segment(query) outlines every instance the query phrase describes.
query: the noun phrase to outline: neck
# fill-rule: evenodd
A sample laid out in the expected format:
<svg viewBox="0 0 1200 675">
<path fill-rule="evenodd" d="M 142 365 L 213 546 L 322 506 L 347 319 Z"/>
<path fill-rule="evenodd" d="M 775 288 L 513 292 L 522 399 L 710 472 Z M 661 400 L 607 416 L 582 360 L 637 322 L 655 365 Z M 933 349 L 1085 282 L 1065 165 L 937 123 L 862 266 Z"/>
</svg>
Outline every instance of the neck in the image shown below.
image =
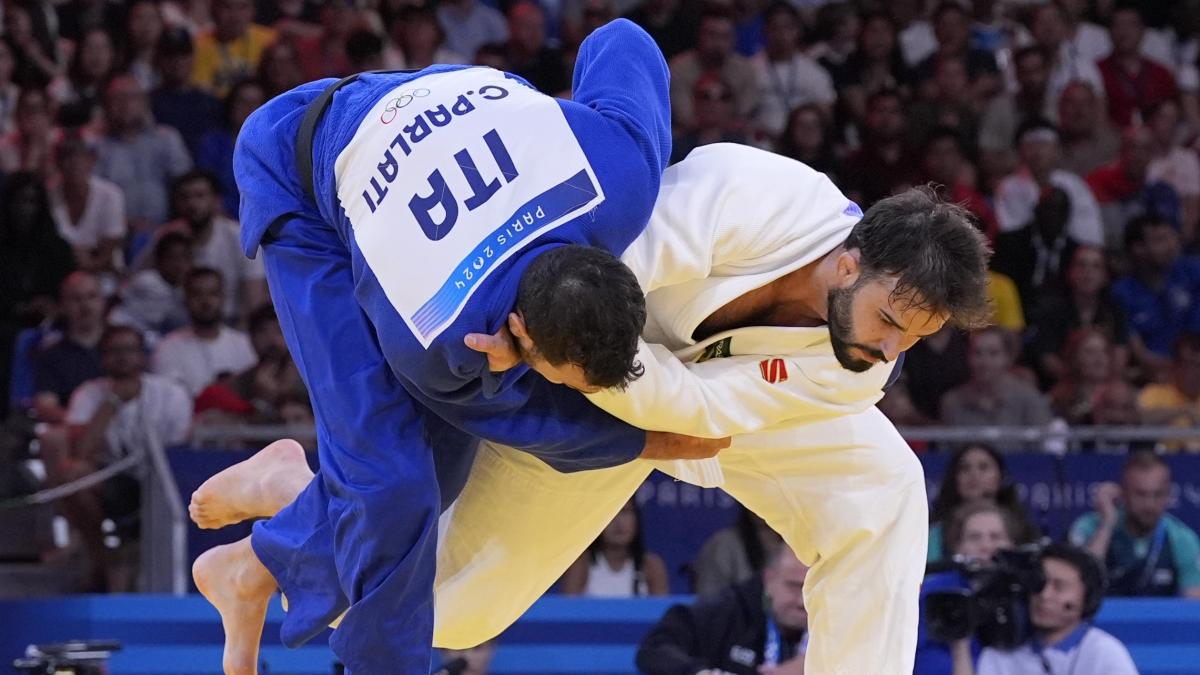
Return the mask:
<svg viewBox="0 0 1200 675">
<path fill-rule="evenodd" d="M 1042 644 L 1048 646 L 1058 644 L 1080 626 L 1079 622 L 1059 628 L 1048 630 L 1039 630 L 1037 634 Z"/>
<path fill-rule="evenodd" d="M 86 199 L 90 186 L 89 176 L 82 177 L 73 177 L 63 180 L 62 185 L 64 197 L 68 199 Z"/>
<path fill-rule="evenodd" d="M 1130 72 L 1135 72 L 1140 70 L 1142 63 L 1140 55 L 1136 53 L 1120 54 L 1118 57 L 1119 62 L 1124 69 Z"/>
<path fill-rule="evenodd" d="M 1148 525 L 1141 523 L 1126 515 L 1125 522 L 1125 526 L 1129 533 L 1139 538 L 1148 535 L 1154 531 L 1158 524 L 1158 520 Z"/>
<path fill-rule="evenodd" d="M 624 562 L 628 557 L 627 553 L 624 547 L 618 546 L 605 546 L 602 555 L 604 559 L 610 568 L 615 568 Z"/>
<path fill-rule="evenodd" d="M 1099 298 L 1097 294 L 1088 293 L 1074 292 L 1072 297 L 1077 310 L 1084 311 L 1091 311 L 1096 309 L 1099 304 Z"/>
<path fill-rule="evenodd" d="M 779 62 L 783 62 L 790 61 L 796 51 L 793 45 L 777 45 L 773 47 L 769 44 L 766 49 L 767 56 L 770 61 Z"/>
<path fill-rule="evenodd" d="M 68 328 L 68 336 L 71 341 L 82 346 L 90 348 L 95 347 L 98 343 L 103 331 L 103 325 L 98 325 L 87 327 L 81 327 L 73 325 Z"/>
<path fill-rule="evenodd" d="M 197 242 L 201 243 L 206 242 L 212 231 L 214 218 L 211 217 L 204 220 L 198 221 L 189 221 L 188 225 L 193 237 Z"/>
<path fill-rule="evenodd" d="M 214 322 L 202 324 L 192 323 L 193 334 L 202 339 L 209 340 L 215 339 L 219 336 L 221 324 L 218 320 Z"/>
</svg>

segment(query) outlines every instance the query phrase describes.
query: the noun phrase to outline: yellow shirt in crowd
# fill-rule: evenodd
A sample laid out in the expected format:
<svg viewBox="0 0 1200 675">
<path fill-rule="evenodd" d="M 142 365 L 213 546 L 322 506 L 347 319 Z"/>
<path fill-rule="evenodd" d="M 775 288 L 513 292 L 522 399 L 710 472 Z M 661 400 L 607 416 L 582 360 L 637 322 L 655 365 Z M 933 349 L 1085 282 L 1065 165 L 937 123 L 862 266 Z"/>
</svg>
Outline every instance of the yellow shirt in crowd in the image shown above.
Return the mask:
<svg viewBox="0 0 1200 675">
<path fill-rule="evenodd" d="M 1194 400 L 1189 399 L 1177 388 L 1172 384 L 1156 383 L 1145 386 L 1141 391 L 1138 398 L 1138 405 L 1144 411 L 1164 410 L 1186 408 L 1191 408 L 1200 416 L 1200 399 Z M 1171 452 L 1177 452 L 1183 450 L 1190 452 L 1200 452 L 1200 443 L 1192 441 L 1187 443 L 1179 442 L 1168 443 L 1164 445 L 1164 450 Z M 1181 414 L 1168 421 L 1169 426 L 1178 427 L 1188 427 L 1192 425 L 1191 418 L 1185 414 Z"/>
<path fill-rule="evenodd" d="M 242 37 L 227 43 L 220 43 L 211 31 L 197 38 L 195 45 L 193 72 L 192 78 L 196 85 L 207 90 L 217 97 L 223 97 L 235 83 L 242 79 L 254 76 L 263 52 L 268 47 L 275 42 L 277 35 L 275 30 L 254 23 Z"/>
</svg>

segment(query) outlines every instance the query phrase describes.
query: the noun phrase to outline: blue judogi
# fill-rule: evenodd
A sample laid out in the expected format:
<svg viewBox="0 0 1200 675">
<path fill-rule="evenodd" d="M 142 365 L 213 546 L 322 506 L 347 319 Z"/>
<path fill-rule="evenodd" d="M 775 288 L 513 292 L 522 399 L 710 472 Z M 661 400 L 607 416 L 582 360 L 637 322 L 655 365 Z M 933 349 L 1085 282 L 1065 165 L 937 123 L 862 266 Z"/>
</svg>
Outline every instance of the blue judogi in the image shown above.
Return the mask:
<svg viewBox="0 0 1200 675">
<path fill-rule="evenodd" d="M 473 436 L 525 449 L 563 471 L 615 466 L 639 455 L 645 434 L 592 407 L 579 393 L 550 384 L 523 366 L 499 375 L 488 371 L 486 357 L 462 344 L 467 332 L 496 332 L 512 311 L 521 274 L 536 255 L 566 243 L 588 244 L 620 254 L 647 223 L 670 150 L 668 70 L 654 41 L 632 23 L 618 20 L 593 33 L 581 46 L 574 74 L 574 103 L 534 94 L 523 81 L 489 69 L 437 66 L 415 73 L 366 74 L 337 91 L 313 138 L 314 205 L 295 169 L 295 138 L 306 108 L 331 82 L 305 84 L 272 100 L 245 122 L 235 154 L 245 252 L 252 256 L 260 245 L 273 298 L 285 336 L 313 399 L 321 472 L 293 504 L 253 529 L 252 546 L 290 601 L 282 639 L 291 646 L 305 642 L 351 604 L 330 644 L 350 670 L 357 673 L 424 673 L 429 671 L 436 530 L 441 498 L 432 452 L 468 457 Z"/>
</svg>

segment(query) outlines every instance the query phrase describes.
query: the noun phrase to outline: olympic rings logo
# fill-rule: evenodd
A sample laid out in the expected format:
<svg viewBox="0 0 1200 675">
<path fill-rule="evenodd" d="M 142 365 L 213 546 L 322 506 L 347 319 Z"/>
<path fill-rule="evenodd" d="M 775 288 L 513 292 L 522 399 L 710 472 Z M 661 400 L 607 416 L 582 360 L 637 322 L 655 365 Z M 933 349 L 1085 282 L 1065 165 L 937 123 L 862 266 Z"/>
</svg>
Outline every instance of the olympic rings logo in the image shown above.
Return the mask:
<svg viewBox="0 0 1200 675">
<path fill-rule="evenodd" d="M 395 118 L 400 110 L 411 104 L 415 99 L 427 97 L 431 93 L 429 89 L 425 88 L 420 88 L 409 91 L 404 91 L 397 97 L 389 101 L 380 116 L 381 123 L 385 125 L 390 124 Z"/>
</svg>

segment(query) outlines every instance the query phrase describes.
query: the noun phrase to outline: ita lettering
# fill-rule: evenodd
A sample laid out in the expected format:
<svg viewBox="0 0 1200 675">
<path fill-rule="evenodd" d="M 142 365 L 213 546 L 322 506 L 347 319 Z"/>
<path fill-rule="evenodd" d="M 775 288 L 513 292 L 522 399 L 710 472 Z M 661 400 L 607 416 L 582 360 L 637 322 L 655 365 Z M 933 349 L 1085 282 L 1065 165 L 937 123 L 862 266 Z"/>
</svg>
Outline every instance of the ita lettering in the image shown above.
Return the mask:
<svg viewBox="0 0 1200 675">
<path fill-rule="evenodd" d="M 478 165 L 469 149 L 465 148 L 454 154 L 455 163 L 472 193 L 461 200 L 468 212 L 477 209 L 488 201 L 506 184 L 513 182 L 519 175 L 511 156 L 499 135 L 494 129 L 483 135 L 484 142 L 500 175 L 485 175 Z M 428 239 L 435 241 L 442 239 L 453 229 L 461 212 L 458 198 L 446 181 L 440 170 L 435 170 L 428 177 L 429 191 L 416 193 L 409 199 L 408 207 Z M 441 218 L 434 217 L 435 211 L 441 211 Z"/>
</svg>

